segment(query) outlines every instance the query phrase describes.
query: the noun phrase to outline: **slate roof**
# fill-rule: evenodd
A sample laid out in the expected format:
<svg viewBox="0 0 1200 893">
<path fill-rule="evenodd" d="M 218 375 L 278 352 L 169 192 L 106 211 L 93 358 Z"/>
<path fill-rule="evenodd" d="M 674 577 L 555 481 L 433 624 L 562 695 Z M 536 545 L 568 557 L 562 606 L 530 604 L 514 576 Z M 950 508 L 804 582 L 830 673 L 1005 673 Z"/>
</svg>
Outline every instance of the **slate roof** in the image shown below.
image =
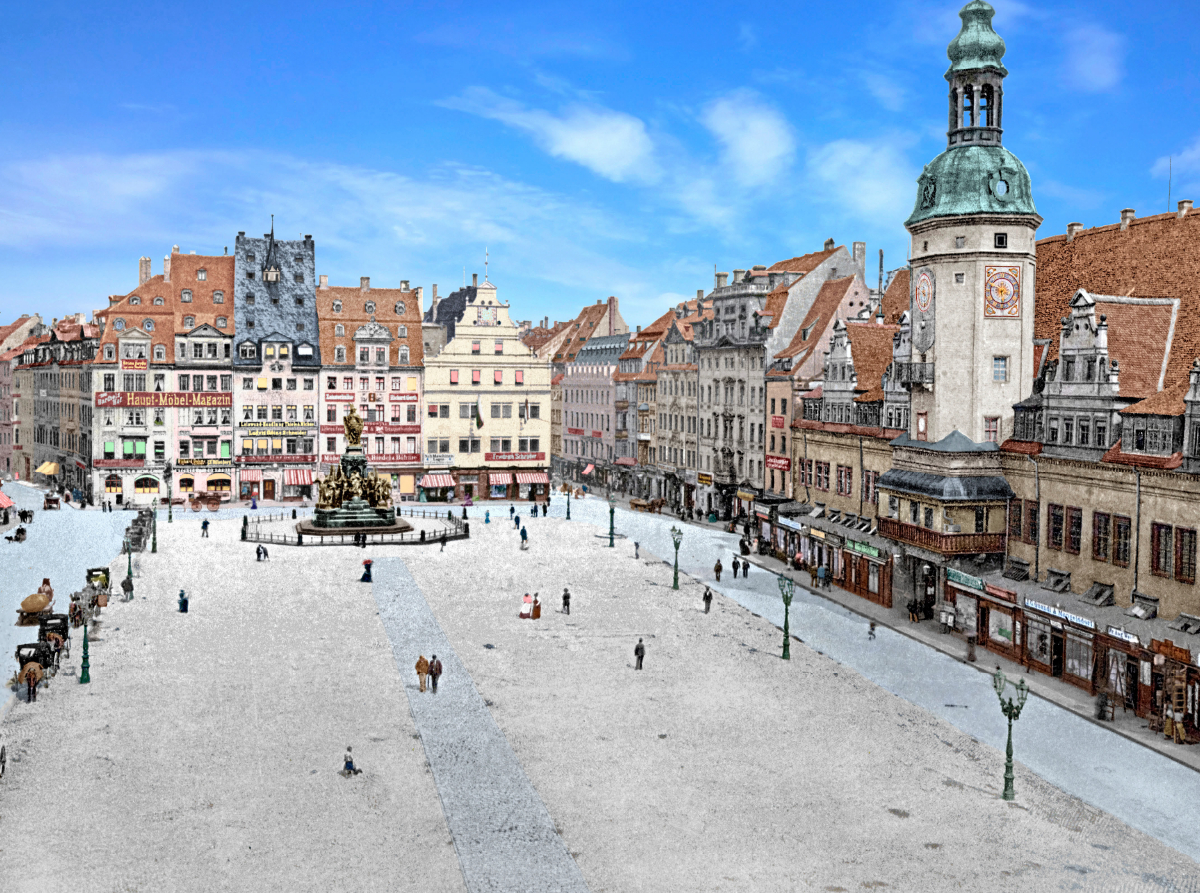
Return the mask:
<svg viewBox="0 0 1200 893">
<path fill-rule="evenodd" d="M 989 452 L 999 450 L 999 445 L 993 442 L 976 443 L 956 429 L 938 441 L 934 442 L 911 439 L 906 432 L 890 442 L 896 447 L 909 447 L 942 452 Z"/>
<path fill-rule="evenodd" d="M 1008 500 L 1016 496 L 1003 476 L 945 476 L 928 473 L 892 468 L 879 477 L 878 486 L 895 491 L 925 496 L 942 501 Z"/>
</svg>

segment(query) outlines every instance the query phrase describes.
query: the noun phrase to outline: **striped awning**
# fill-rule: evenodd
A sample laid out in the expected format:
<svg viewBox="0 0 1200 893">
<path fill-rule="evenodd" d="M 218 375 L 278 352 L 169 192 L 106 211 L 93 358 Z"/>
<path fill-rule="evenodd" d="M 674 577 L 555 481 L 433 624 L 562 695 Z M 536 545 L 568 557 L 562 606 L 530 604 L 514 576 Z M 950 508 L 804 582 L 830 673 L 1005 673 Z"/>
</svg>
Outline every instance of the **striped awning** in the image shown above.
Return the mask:
<svg viewBox="0 0 1200 893">
<path fill-rule="evenodd" d="M 497 485 L 507 485 L 513 483 L 513 474 L 510 472 L 490 472 L 488 475 L 489 483 L 494 486 Z"/>
<path fill-rule="evenodd" d="M 448 474 L 427 474 L 422 477 L 419 486 L 423 488 L 451 488 L 456 485 L 452 476 Z"/>
<path fill-rule="evenodd" d="M 582 474 L 591 474 L 594 470 L 594 464 L 588 464 L 584 470 Z"/>
<path fill-rule="evenodd" d="M 261 469 L 245 469 L 240 472 L 240 482 L 261 482 L 262 478 L 262 473 Z"/>
<path fill-rule="evenodd" d="M 306 486 L 313 484 L 313 471 L 310 469 L 284 469 L 284 484 L 294 486 Z"/>
<path fill-rule="evenodd" d="M 2 492 L 0 492 L 0 509 L 14 507 L 13 501 Z"/>
<path fill-rule="evenodd" d="M 549 484 L 547 472 L 516 472 L 516 482 L 519 484 Z"/>
</svg>

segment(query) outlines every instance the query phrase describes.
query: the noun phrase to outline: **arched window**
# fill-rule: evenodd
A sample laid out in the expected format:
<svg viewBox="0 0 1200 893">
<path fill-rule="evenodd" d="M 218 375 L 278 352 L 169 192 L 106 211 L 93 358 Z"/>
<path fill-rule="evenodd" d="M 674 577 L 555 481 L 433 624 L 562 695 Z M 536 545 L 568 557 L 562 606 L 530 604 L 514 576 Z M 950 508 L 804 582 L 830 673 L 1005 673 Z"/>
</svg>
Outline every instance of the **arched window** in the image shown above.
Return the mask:
<svg viewBox="0 0 1200 893">
<path fill-rule="evenodd" d="M 409 361 L 409 349 L 406 345 L 399 348 L 398 357 L 398 364 L 403 365 L 407 364 Z"/>
<path fill-rule="evenodd" d="M 962 117 L 961 127 L 971 127 L 974 123 L 974 101 L 973 88 L 969 86 L 963 88 L 962 103 L 962 109 L 961 113 Z"/>
<path fill-rule="evenodd" d="M 125 327 L 125 320 L 121 318 L 117 318 L 114 322 L 114 329 L 117 331 L 123 331 Z"/>
<path fill-rule="evenodd" d="M 224 295 L 223 291 L 213 291 L 212 299 L 214 304 L 220 304 L 224 302 Z"/>
<path fill-rule="evenodd" d="M 365 312 L 369 314 L 374 314 L 376 311 L 376 305 L 374 301 L 369 301 L 365 303 Z"/>
<path fill-rule="evenodd" d="M 403 315 L 406 311 L 406 306 L 404 302 L 400 301 L 395 304 L 395 313 L 398 315 Z"/>
<path fill-rule="evenodd" d="M 150 332 L 154 330 L 154 321 L 151 319 L 145 319 L 143 322 L 143 327 L 145 331 Z"/>
<path fill-rule="evenodd" d="M 116 474 L 109 474 L 105 480 L 105 489 L 107 493 L 122 493 L 122 480 L 120 476 Z"/>
<path fill-rule="evenodd" d="M 402 325 L 397 327 L 397 333 L 398 337 L 403 338 L 407 338 L 407 326 Z"/>
<path fill-rule="evenodd" d="M 194 488 L 194 478 L 190 476 L 183 476 L 178 480 L 177 488 L 179 492 L 193 492 Z"/>
<path fill-rule="evenodd" d="M 130 305 L 140 305 L 141 301 L 139 296 L 134 295 L 130 297 L 129 301 Z"/>
<path fill-rule="evenodd" d="M 151 493 L 155 494 L 159 492 L 159 483 L 157 479 L 148 476 L 140 477 L 135 480 L 135 492 L 141 494 L 145 493 L 147 494 Z"/>
<path fill-rule="evenodd" d="M 155 345 L 154 350 L 154 359 L 160 361 L 165 360 L 165 347 L 162 345 Z"/>
<path fill-rule="evenodd" d="M 335 336 L 340 337 L 344 337 L 345 333 L 345 327 L 341 324 L 336 324 L 335 327 Z"/>
<path fill-rule="evenodd" d="M 333 301 L 333 312 L 338 313 L 342 312 L 342 301 Z"/>
<path fill-rule="evenodd" d="M 152 304 L 155 306 L 164 306 L 164 300 L 161 296 L 157 296 L 153 298 Z"/>
<path fill-rule="evenodd" d="M 989 127 L 994 126 L 993 121 L 993 88 L 989 85 L 985 85 L 981 87 L 979 99 L 979 125 Z"/>
</svg>

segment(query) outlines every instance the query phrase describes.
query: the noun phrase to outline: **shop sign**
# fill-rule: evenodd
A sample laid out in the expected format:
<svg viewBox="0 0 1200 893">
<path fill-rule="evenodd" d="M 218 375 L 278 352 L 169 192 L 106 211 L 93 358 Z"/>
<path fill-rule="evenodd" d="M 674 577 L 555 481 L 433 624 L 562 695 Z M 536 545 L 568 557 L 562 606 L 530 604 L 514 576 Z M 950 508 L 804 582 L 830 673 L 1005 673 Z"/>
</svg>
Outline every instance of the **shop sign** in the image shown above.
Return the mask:
<svg viewBox="0 0 1200 893">
<path fill-rule="evenodd" d="M 96 408 L 146 407 L 232 407 L 232 393 L 226 392 L 97 392 L 94 403 Z"/>
<path fill-rule="evenodd" d="M 1106 629 L 1106 634 L 1111 637 L 1128 643 L 1135 646 L 1140 647 L 1140 640 L 1138 636 L 1117 627 L 1109 626 Z"/>
<path fill-rule="evenodd" d="M 1189 649 L 1177 646 L 1170 640 L 1151 640 L 1150 651 L 1164 656 L 1175 661 L 1186 664 L 1191 663 L 1191 655 Z"/>
<path fill-rule="evenodd" d="M 512 462 L 535 461 L 543 461 L 545 458 L 545 452 L 495 452 L 497 453 L 485 453 L 484 456 L 486 462 Z"/>
<path fill-rule="evenodd" d="M 590 432 L 592 438 L 603 438 L 603 431 L 594 430 Z"/>
<path fill-rule="evenodd" d="M 826 537 L 825 532 L 814 528 L 810 530 L 810 536 L 817 539 L 824 540 Z"/>
<path fill-rule="evenodd" d="M 325 392 L 324 399 L 329 402 L 355 402 L 355 394 L 351 392 Z"/>
<path fill-rule="evenodd" d="M 791 460 L 789 457 L 775 456 L 768 455 L 765 460 L 766 468 L 784 471 L 789 471 L 791 466 Z"/>
<path fill-rule="evenodd" d="M 1015 604 L 1017 600 L 1016 592 L 1014 592 L 989 583 L 984 584 L 984 591 L 993 596 L 1011 602 Z"/>
<path fill-rule="evenodd" d="M 290 421 L 271 421 L 263 420 L 261 421 L 243 421 L 236 426 L 239 428 L 310 428 L 315 424 L 312 422 Z"/>
<path fill-rule="evenodd" d="M 123 370 L 137 370 L 144 371 L 148 369 L 148 360 L 144 358 L 121 359 L 120 368 Z"/>
<path fill-rule="evenodd" d="M 145 460 L 139 459 L 97 459 L 93 461 L 93 467 L 98 468 L 140 468 L 145 467 Z"/>
<path fill-rule="evenodd" d="M 746 491 L 738 490 L 736 494 L 738 499 L 753 502 L 757 498 L 755 493 Z"/>
<path fill-rule="evenodd" d="M 785 428 L 785 420 L 783 415 L 775 415 L 771 417 L 771 424 L 773 428 Z"/>
<path fill-rule="evenodd" d="M 364 423 L 363 434 L 418 434 L 421 430 L 420 425 L 409 425 L 391 424 L 376 422 Z M 323 424 L 318 427 L 321 434 L 339 434 L 344 433 L 344 426 L 339 424 Z"/>
<path fill-rule="evenodd" d="M 583 436 L 584 432 L 582 428 L 573 428 L 569 427 L 566 429 L 568 434 L 579 436 Z"/>
<path fill-rule="evenodd" d="M 851 550 L 861 554 L 876 558 L 880 558 L 881 554 L 880 550 L 868 544 L 847 539 L 846 544 Z"/>
<path fill-rule="evenodd" d="M 301 465 L 310 466 L 316 463 L 317 455 L 276 454 L 274 455 L 256 455 L 252 456 L 246 455 L 236 456 L 236 462 L 243 464 L 272 464 Z"/>
<path fill-rule="evenodd" d="M 432 453 L 424 455 L 424 463 L 428 466 L 449 466 L 454 464 L 455 454 Z"/>
<path fill-rule="evenodd" d="M 246 436 L 267 437 L 292 437 L 312 432 L 313 425 L 302 425 L 294 428 L 272 427 L 257 428 L 246 431 Z M 238 426 L 240 430 L 243 426 Z"/>
<path fill-rule="evenodd" d="M 1024 602 L 1024 606 L 1049 615 L 1088 629 L 1095 629 L 1095 623 L 1091 620 L 1055 607 L 1036 602 L 1027 598 Z"/>
<path fill-rule="evenodd" d="M 403 403 L 410 402 L 418 402 L 418 395 L 415 393 L 389 393 L 389 402 L 399 402 Z"/>
<path fill-rule="evenodd" d="M 419 464 L 421 461 L 421 453 L 400 453 L 398 454 L 370 454 L 368 457 L 373 465 L 384 464 Z"/>
<path fill-rule="evenodd" d="M 232 470 L 233 466 L 230 459 L 226 458 L 181 458 L 174 461 L 175 466 L 180 467 L 204 467 L 212 469 L 219 468 L 226 470 Z"/>
<path fill-rule="evenodd" d="M 948 581 L 979 591 L 986 591 L 983 582 L 980 578 L 964 573 L 953 568 L 947 568 L 946 571 Z"/>
<path fill-rule="evenodd" d="M 803 532 L 805 528 L 803 525 L 798 522 L 788 518 L 781 517 L 777 519 L 777 525 L 797 532 Z"/>
<path fill-rule="evenodd" d="M 706 486 L 711 486 L 713 482 L 711 474 L 709 473 L 700 472 L 697 475 L 698 484 Z"/>
</svg>

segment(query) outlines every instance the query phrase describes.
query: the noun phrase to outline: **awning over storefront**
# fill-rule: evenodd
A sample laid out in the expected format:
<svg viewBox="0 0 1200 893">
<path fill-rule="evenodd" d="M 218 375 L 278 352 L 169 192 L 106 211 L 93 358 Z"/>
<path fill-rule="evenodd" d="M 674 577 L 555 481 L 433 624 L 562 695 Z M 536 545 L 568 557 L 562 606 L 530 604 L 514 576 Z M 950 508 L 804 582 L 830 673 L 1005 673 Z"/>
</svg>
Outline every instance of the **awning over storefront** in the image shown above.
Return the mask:
<svg viewBox="0 0 1200 893">
<path fill-rule="evenodd" d="M 262 482 L 262 473 L 261 469 L 245 469 L 240 472 L 240 481 L 244 483 L 247 482 Z"/>
<path fill-rule="evenodd" d="M 0 509 L 10 508 L 14 506 L 13 501 L 2 492 L 0 492 Z"/>
<path fill-rule="evenodd" d="M 307 486 L 313 484 L 313 471 L 310 469 L 284 469 L 284 484 L 294 486 Z"/>
<path fill-rule="evenodd" d="M 55 475 L 59 474 L 59 466 L 57 463 L 49 462 L 43 462 L 34 472 L 47 475 Z"/>
<path fill-rule="evenodd" d="M 588 464 L 584 470 L 582 474 L 591 474 L 594 470 L 594 464 Z"/>
<path fill-rule="evenodd" d="M 423 488 L 451 488 L 456 485 L 452 476 L 448 474 L 427 474 L 422 477 L 419 486 Z"/>
<path fill-rule="evenodd" d="M 513 483 L 513 474 L 510 472 L 489 472 L 488 477 L 489 483 L 494 486 L 501 485 L 507 485 Z"/>
<path fill-rule="evenodd" d="M 518 484 L 549 484 L 547 472 L 516 472 L 516 480 Z"/>
<path fill-rule="evenodd" d="M 630 457 L 620 457 L 615 460 L 615 465 L 630 466 L 636 466 L 637 462 L 636 458 Z"/>
</svg>

